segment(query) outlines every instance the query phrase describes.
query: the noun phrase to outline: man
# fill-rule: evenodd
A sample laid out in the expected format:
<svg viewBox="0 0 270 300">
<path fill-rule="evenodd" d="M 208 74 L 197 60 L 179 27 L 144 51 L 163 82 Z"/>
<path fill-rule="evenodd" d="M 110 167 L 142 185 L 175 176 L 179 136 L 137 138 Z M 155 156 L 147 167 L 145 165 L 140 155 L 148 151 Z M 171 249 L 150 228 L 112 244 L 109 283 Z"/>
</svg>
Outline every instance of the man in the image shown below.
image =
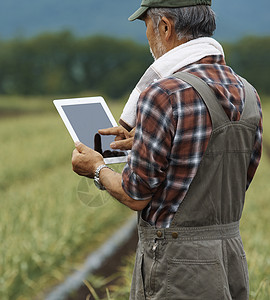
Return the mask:
<svg viewBox="0 0 270 300">
<path fill-rule="evenodd" d="M 128 102 L 126 113 L 121 116 L 121 124 L 130 129 L 136 125 L 134 140 L 133 135 L 123 128 L 100 130 L 101 134 L 113 134 L 117 136 L 112 148 L 127 148 L 132 146 L 131 154 L 122 174 L 118 174 L 104 165 L 102 156 L 79 142 L 73 154 L 73 170 L 79 174 L 93 178 L 113 196 L 122 203 L 139 212 L 138 224 L 139 240 L 131 290 L 130 299 L 195 299 L 208 300 L 231 299 L 244 300 L 248 299 L 248 278 L 247 265 L 239 230 L 239 222 L 243 208 L 245 193 L 254 175 L 260 159 L 262 143 L 262 124 L 260 100 L 255 90 L 243 79 L 236 75 L 230 67 L 226 66 L 221 46 L 211 37 L 215 28 L 215 18 L 210 6 L 211 0 L 143 0 L 140 9 L 132 15 L 130 19 L 142 19 L 146 25 L 146 34 L 153 54 L 156 60 L 143 76 Z M 135 125 L 132 117 L 135 107 L 137 107 Z M 135 98 L 140 90 L 139 101 Z"/>
</svg>

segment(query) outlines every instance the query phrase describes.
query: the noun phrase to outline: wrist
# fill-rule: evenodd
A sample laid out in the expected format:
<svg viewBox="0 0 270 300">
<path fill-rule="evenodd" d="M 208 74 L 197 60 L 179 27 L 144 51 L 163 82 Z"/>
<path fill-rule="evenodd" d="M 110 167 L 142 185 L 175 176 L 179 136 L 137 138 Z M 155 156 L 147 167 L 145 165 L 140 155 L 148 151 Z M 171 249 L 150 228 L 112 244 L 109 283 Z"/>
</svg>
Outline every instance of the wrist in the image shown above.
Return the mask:
<svg viewBox="0 0 270 300">
<path fill-rule="evenodd" d="M 94 182 L 97 188 L 101 190 L 106 190 L 106 189 L 102 184 L 100 181 L 100 173 L 103 169 L 107 168 L 106 169 L 114 170 L 112 169 L 106 165 L 104 164 L 99 164 L 96 169 L 95 171 L 94 178 Z"/>
<path fill-rule="evenodd" d="M 93 167 L 94 174 L 95 176 L 96 171 L 101 165 L 105 165 L 105 162 L 104 161 L 100 161 L 96 163 L 95 163 Z"/>
</svg>

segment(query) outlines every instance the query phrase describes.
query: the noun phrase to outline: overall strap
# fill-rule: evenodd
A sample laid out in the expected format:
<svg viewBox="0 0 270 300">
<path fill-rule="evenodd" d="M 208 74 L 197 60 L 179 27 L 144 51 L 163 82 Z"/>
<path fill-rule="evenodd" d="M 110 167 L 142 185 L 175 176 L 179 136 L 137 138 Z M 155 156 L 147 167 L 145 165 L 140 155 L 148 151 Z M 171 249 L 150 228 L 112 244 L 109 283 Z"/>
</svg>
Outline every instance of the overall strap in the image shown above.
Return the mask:
<svg viewBox="0 0 270 300">
<path fill-rule="evenodd" d="M 203 99 L 209 111 L 212 121 L 213 130 L 210 139 L 195 176 L 192 181 L 184 198 L 180 204 L 171 223 L 171 227 L 193 227 L 208 226 L 218 224 L 228 224 L 239 221 L 242 215 L 246 189 L 247 174 L 250 163 L 250 159 L 254 148 L 254 140 L 256 132 L 255 122 L 260 116 L 257 107 L 256 95 L 252 87 L 243 80 L 245 87 L 245 104 L 240 121 L 232 122 L 228 118 L 211 88 L 204 82 L 198 78 L 197 85 L 194 84 L 195 80 L 188 80 L 195 76 L 187 73 L 183 74 L 178 77 L 191 84 L 196 89 Z M 220 125 L 222 130 L 215 130 Z"/>
<path fill-rule="evenodd" d="M 214 92 L 203 80 L 196 76 L 192 74 L 185 72 L 178 72 L 174 74 L 173 75 L 173 76 L 182 80 L 186 82 L 192 86 L 198 93 L 199 94 L 206 105 L 208 109 L 211 118 L 212 124 L 212 128 L 213 130 L 222 125 L 225 123 L 230 122 L 230 121 L 219 101 L 217 101 L 217 97 L 215 96 Z"/>
<path fill-rule="evenodd" d="M 239 76 L 244 85 L 245 91 L 245 105 L 243 111 L 241 115 L 241 121 L 247 121 L 252 124 L 256 126 L 258 126 L 258 125 L 260 118 L 259 107 L 258 107 L 256 95 L 254 90 L 252 86 L 243 78 Z"/>
</svg>

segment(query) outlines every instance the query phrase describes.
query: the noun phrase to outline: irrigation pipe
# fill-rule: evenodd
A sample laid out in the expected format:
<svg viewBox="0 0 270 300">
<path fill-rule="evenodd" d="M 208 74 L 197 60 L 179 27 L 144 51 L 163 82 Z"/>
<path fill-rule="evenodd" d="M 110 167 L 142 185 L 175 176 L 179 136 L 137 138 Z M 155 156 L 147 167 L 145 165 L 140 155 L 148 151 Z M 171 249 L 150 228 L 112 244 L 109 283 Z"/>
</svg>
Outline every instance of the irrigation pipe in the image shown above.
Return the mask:
<svg viewBox="0 0 270 300">
<path fill-rule="evenodd" d="M 63 283 L 59 285 L 51 292 L 47 296 L 44 300 L 63 300 L 72 292 L 76 290 L 81 286 L 83 281 L 92 273 L 101 267 L 104 261 L 111 256 L 116 253 L 118 249 L 130 236 L 130 235 L 136 226 L 136 222 L 137 220 L 135 216 L 133 216 L 107 241 L 98 249 L 88 256 L 85 261 L 83 267 L 79 270 L 70 275 Z"/>
</svg>

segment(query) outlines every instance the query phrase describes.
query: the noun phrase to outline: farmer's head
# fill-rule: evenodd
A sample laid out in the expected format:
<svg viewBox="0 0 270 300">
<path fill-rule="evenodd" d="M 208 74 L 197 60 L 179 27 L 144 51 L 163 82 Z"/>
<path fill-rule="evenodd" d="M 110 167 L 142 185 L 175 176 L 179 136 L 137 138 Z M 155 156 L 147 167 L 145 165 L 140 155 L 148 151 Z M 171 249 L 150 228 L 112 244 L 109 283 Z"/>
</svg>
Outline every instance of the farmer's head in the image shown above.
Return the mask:
<svg viewBox="0 0 270 300">
<path fill-rule="evenodd" d="M 190 40 L 201 37 L 211 37 L 216 27 L 215 19 L 215 15 L 211 7 L 211 0 L 142 0 L 141 6 L 134 14 L 129 17 L 130 22 L 131 21 L 138 19 L 144 20 L 147 27 L 146 33 L 152 53 L 156 59 L 175 47 Z"/>
</svg>

